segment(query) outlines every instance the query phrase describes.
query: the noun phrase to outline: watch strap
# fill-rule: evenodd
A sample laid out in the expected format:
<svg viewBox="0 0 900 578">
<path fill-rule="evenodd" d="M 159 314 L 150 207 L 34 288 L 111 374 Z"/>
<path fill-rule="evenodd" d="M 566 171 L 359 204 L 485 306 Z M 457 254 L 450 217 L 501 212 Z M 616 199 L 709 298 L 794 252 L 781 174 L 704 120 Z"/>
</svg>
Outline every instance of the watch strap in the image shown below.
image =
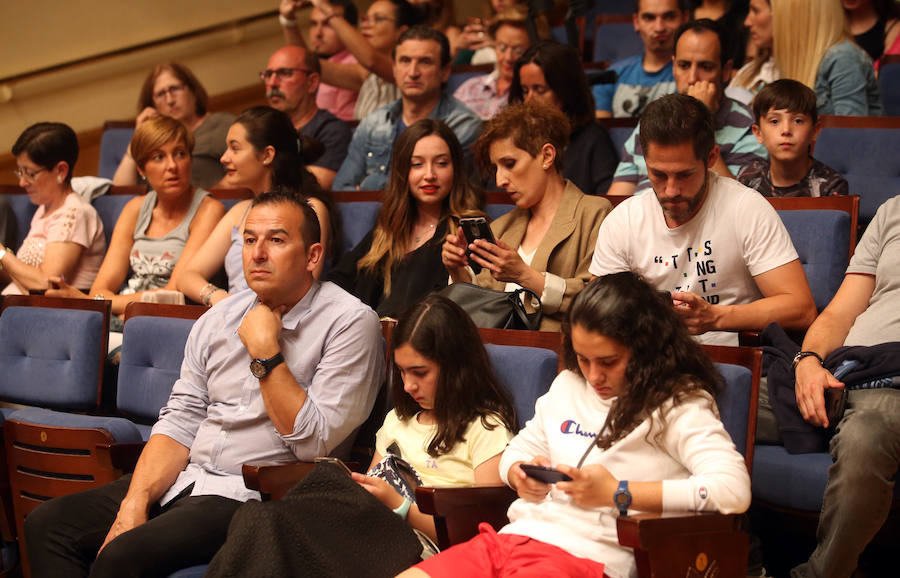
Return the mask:
<svg viewBox="0 0 900 578">
<path fill-rule="evenodd" d="M 618 487 L 613 497 L 615 503 L 621 516 L 627 516 L 627 511 L 632 501 L 632 497 L 628 487 L 628 480 L 620 480 Z"/>
<path fill-rule="evenodd" d="M 265 377 L 276 367 L 284 361 L 283 353 L 279 352 L 274 355 L 266 359 L 255 359 L 252 363 L 260 364 L 264 368 L 264 372 L 260 375 L 255 375 L 259 379 Z"/>
<path fill-rule="evenodd" d="M 406 520 L 408 516 L 408 513 L 412 503 L 408 497 L 404 497 L 403 503 L 392 511 L 403 519 Z"/>
<path fill-rule="evenodd" d="M 817 353 L 812 351 L 800 351 L 794 356 L 792 363 L 792 370 L 796 370 L 797 366 L 801 360 L 807 357 L 815 357 L 819 361 L 820 365 L 824 365 L 824 361 L 821 356 Z"/>
</svg>

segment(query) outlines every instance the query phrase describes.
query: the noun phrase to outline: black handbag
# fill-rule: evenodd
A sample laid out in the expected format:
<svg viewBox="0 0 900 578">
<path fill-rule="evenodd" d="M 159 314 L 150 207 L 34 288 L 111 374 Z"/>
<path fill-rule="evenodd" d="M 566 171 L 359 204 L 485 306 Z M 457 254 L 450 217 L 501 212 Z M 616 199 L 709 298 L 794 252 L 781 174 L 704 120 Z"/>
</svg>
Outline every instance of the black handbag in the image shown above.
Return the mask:
<svg viewBox="0 0 900 578">
<path fill-rule="evenodd" d="M 542 314 L 540 298 L 534 291 L 523 288 L 510 292 L 499 291 L 467 283 L 453 283 L 440 291 L 441 295 L 453 301 L 469 314 L 476 326 L 482 328 L 491 328 L 533 330 L 539 330 Z M 522 300 L 523 294 L 538 305 L 533 313 L 528 312 Z"/>
</svg>

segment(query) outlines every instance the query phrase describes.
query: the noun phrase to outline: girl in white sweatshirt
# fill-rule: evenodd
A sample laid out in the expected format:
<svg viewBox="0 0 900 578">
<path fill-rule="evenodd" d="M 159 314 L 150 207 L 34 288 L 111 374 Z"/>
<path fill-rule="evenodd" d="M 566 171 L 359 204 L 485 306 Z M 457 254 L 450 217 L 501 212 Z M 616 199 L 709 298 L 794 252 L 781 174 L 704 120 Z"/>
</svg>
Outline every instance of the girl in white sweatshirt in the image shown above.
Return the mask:
<svg viewBox="0 0 900 578">
<path fill-rule="evenodd" d="M 636 275 L 627 272 L 605 276 L 591 282 L 573 303 L 564 332 L 568 370 L 558 375 L 549 392 L 537 401 L 535 416 L 509 444 L 500 462 L 501 477 L 520 495 L 507 512 L 511 522 L 497 534 L 485 523 L 477 537 L 425 561 L 408 571 L 409 576 L 455 577 L 504 575 L 514 568 L 525 575 L 590 576 L 617 578 L 637 575 L 632 551 L 617 544 L 616 515 L 629 510 L 653 512 L 714 510 L 724 513 L 743 513 L 750 504 L 750 481 L 744 462 L 718 417 L 714 399 L 717 373 L 701 346 L 691 339 L 668 299 L 663 297 Z M 551 467 L 573 478 L 551 485 L 525 475 L 523 463 Z"/>
</svg>

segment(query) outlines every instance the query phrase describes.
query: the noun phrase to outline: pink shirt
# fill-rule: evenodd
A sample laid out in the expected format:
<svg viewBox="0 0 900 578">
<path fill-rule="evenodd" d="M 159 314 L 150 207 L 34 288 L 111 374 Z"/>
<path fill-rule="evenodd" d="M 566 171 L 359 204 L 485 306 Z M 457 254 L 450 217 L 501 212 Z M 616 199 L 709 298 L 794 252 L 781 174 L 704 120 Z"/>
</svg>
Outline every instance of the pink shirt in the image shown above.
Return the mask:
<svg viewBox="0 0 900 578">
<path fill-rule="evenodd" d="M 41 205 L 33 216 L 28 234 L 18 252 L 17 257 L 26 264 L 39 268 L 43 262 L 48 242 L 72 242 L 84 247 L 72 278 L 66 280 L 73 286 L 79 289 L 89 289 L 95 278 L 104 257 L 106 246 L 102 223 L 94 207 L 77 193 L 69 193 L 62 206 L 49 215 L 45 216 L 46 206 Z M 16 285 L 11 283 L 5 292 L 18 292 Z"/>
<path fill-rule="evenodd" d="M 357 98 L 358 92 L 330 85 L 324 83 L 320 83 L 317 95 L 316 104 L 319 109 L 327 110 L 340 119 L 345 121 L 354 120 L 354 111 Z M 349 51 L 345 50 L 334 55 L 327 60 L 338 63 L 357 63 L 356 59 Z"/>
</svg>

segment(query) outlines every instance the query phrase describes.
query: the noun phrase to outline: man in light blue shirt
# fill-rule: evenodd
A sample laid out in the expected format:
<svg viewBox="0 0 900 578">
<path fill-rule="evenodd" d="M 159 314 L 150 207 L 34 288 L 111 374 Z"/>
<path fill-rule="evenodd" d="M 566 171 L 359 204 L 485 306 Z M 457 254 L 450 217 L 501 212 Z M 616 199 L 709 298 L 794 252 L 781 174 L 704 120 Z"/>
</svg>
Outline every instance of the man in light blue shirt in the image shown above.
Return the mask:
<svg viewBox="0 0 900 578">
<path fill-rule="evenodd" d="M 346 157 L 333 183 L 333 190 L 384 190 L 388 181 L 393 144 L 406 127 L 423 118 L 435 118 L 444 122 L 454 131 L 464 150 L 467 165 L 471 166 L 471 146 L 481 133 L 482 121 L 472 110 L 443 90 L 450 73 L 450 48 L 446 36 L 436 30 L 423 26 L 413 26 L 401 35 L 395 48 L 393 70 L 395 81 L 401 92 L 401 98 L 395 102 L 374 111 L 361 121 L 355 132 Z"/>
<path fill-rule="evenodd" d="M 242 463 L 302 459 L 341 453 L 352 441 L 352 434 L 369 414 L 385 371 L 378 318 L 372 310 L 334 284 L 317 282 L 311 274 L 322 255 L 318 223 L 310 206 L 289 193 L 266 193 L 255 199 L 245 222 L 243 253 L 244 273 L 250 288 L 220 302 L 194 324 L 186 346 L 182 370 L 133 474 L 96 490 L 48 501 L 29 516 L 28 545 L 33 574 L 44 576 L 95 576 L 138 575 L 167 575 L 180 568 L 208 562 L 224 540 L 232 513 L 247 499 L 259 499 L 258 493 L 244 487 L 241 475 Z"/>
</svg>

